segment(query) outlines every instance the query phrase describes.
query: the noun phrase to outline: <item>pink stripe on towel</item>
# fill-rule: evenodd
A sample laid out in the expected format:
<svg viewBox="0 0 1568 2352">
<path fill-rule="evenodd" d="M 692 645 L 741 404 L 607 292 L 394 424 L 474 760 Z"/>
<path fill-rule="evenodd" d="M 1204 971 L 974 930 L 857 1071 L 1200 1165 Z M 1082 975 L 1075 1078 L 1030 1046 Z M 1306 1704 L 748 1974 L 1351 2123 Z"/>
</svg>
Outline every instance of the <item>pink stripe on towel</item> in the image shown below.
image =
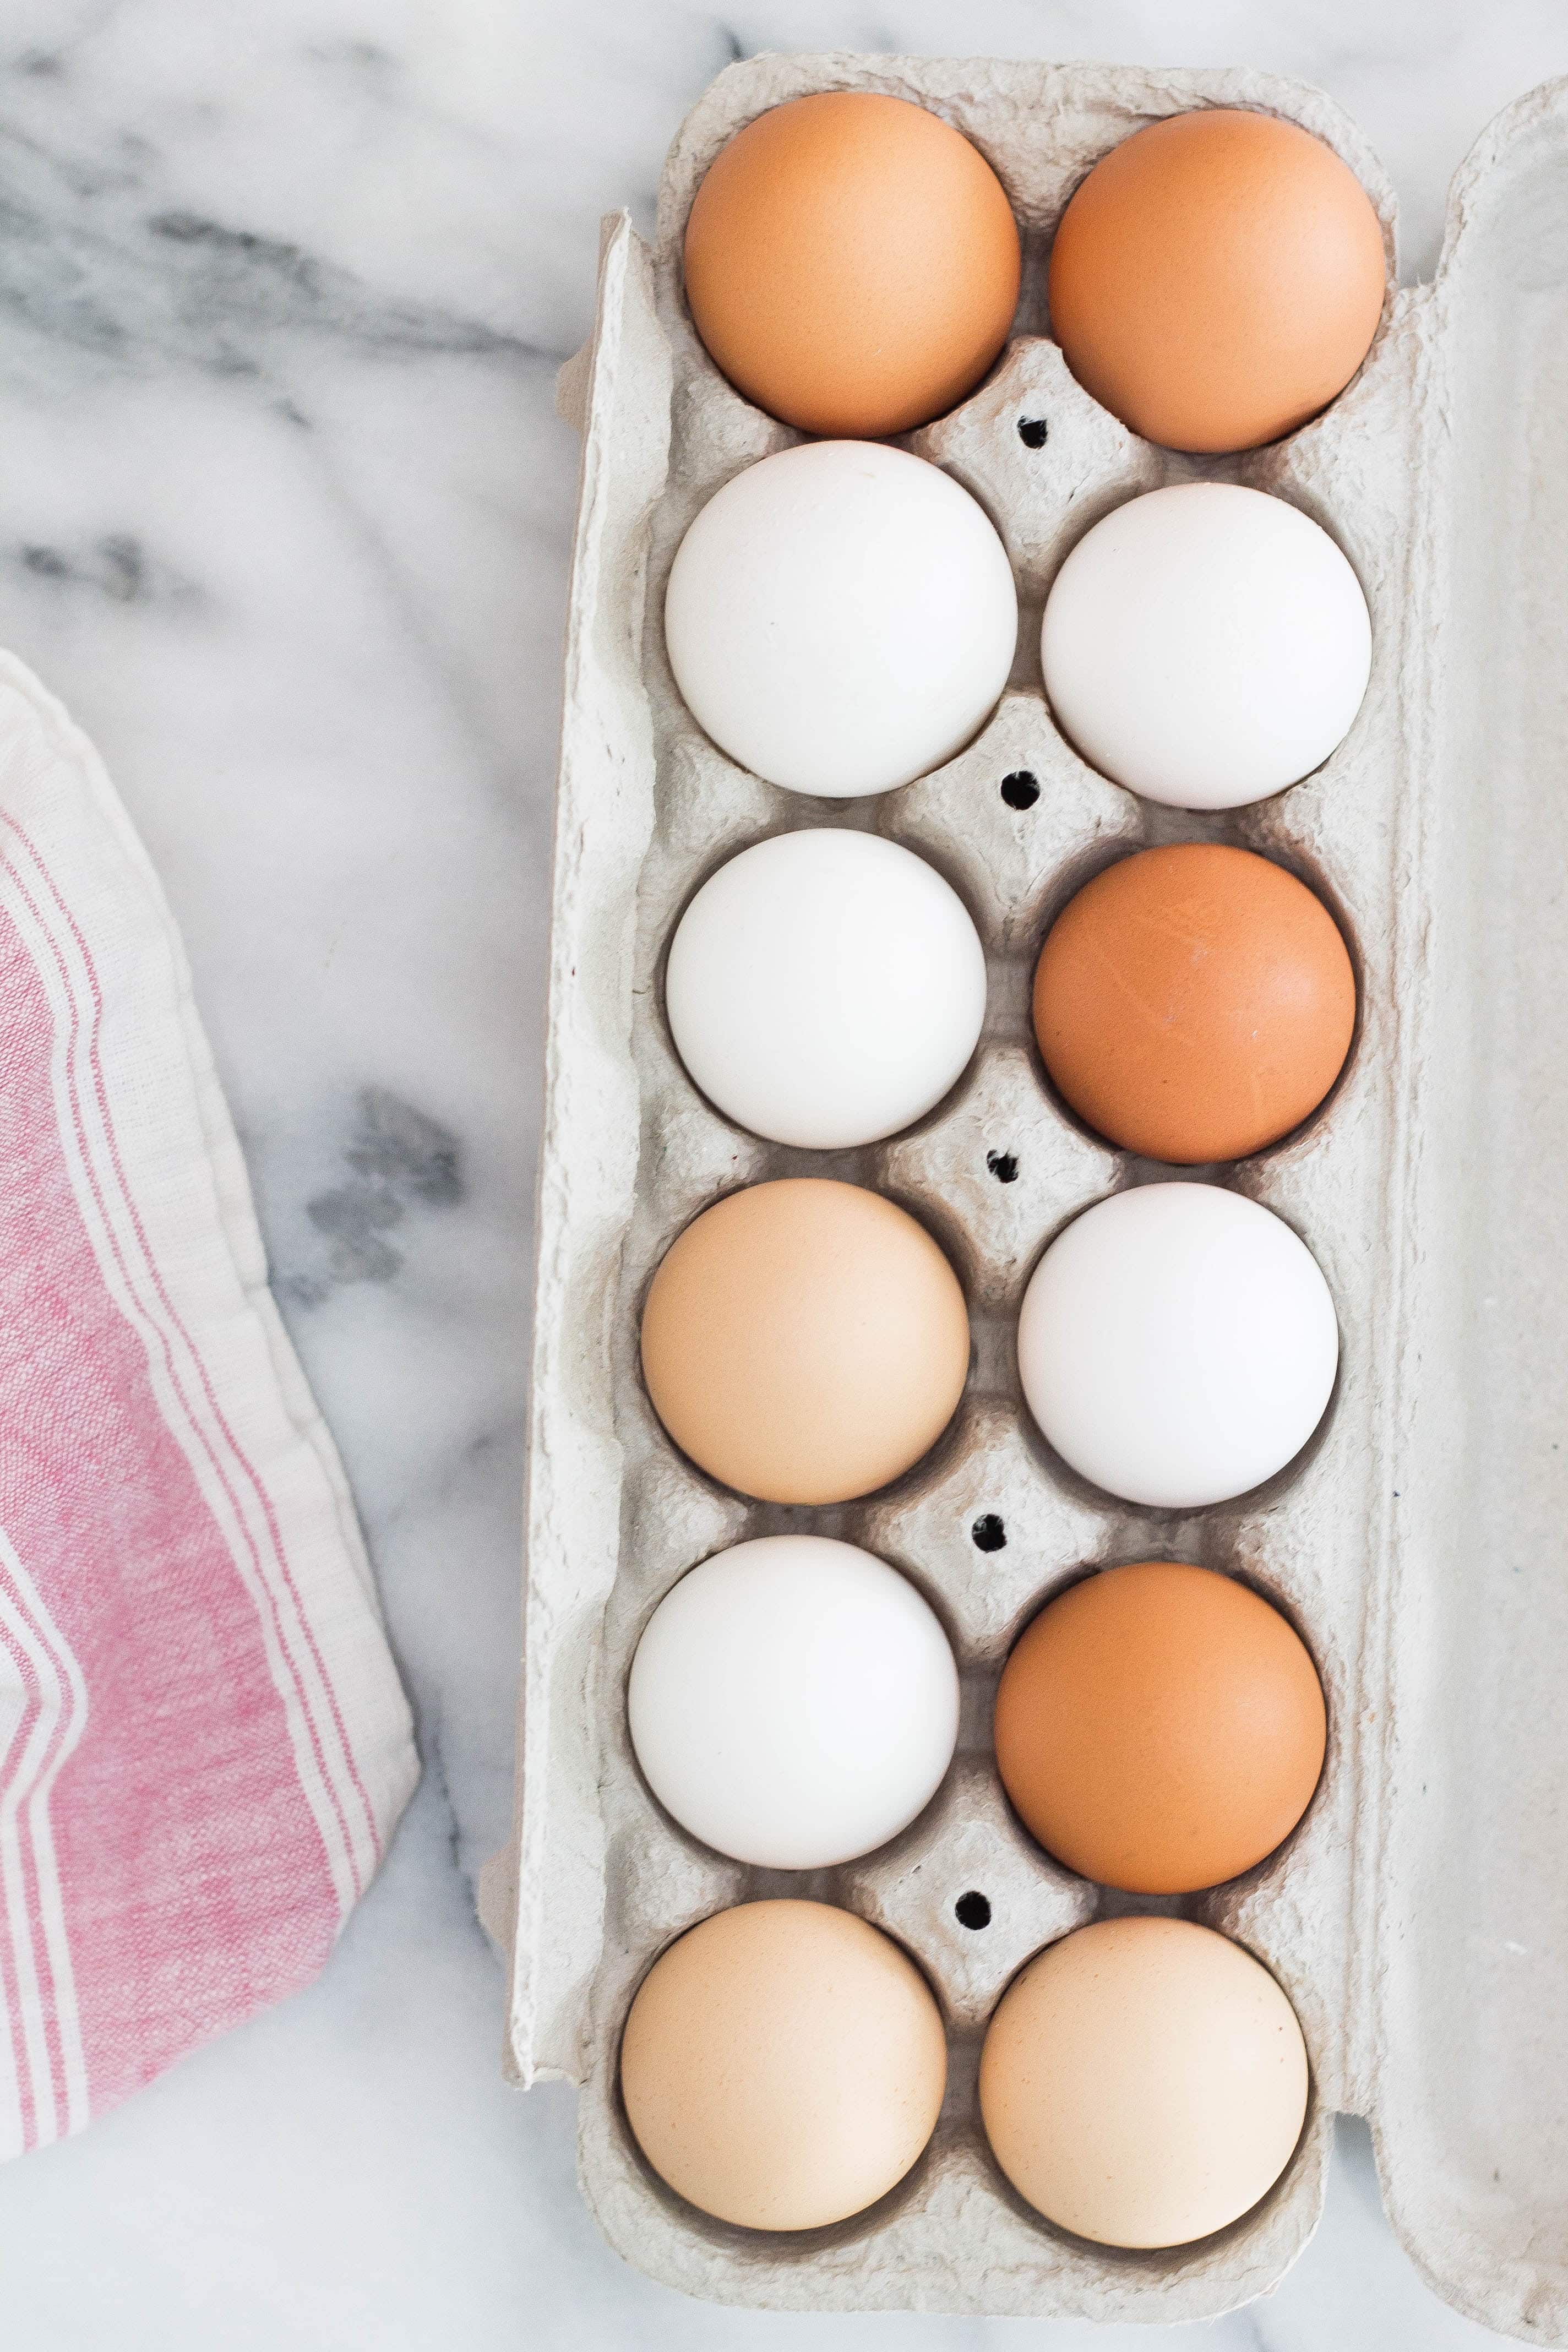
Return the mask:
<svg viewBox="0 0 1568 2352">
<path fill-rule="evenodd" d="M 0 659 L 0 2155 L 77 2128 L 192 2047 L 310 1979 L 374 1869 L 416 1776 L 408 1719 L 377 1619 L 340 1473 L 258 1278 L 259 1251 L 226 1115 L 187 998 L 183 958 L 160 896 L 90 751 L 19 667 Z"/>
</svg>

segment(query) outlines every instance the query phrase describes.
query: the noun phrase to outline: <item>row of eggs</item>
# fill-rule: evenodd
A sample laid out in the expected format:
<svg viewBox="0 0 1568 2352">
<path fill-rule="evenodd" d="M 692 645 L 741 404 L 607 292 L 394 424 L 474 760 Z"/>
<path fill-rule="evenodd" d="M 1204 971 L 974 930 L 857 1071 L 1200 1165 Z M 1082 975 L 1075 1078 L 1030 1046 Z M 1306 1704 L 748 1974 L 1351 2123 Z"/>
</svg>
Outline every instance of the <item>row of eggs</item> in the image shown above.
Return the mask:
<svg viewBox="0 0 1568 2352">
<path fill-rule="evenodd" d="M 755 1538 L 714 1555 L 688 1571 L 657 1606 L 637 1644 L 627 1687 L 628 1730 L 647 1786 L 679 1824 L 712 1850 L 756 1867 L 803 1871 L 836 1867 L 876 1851 L 910 1825 L 934 1796 L 951 1766 L 959 1731 L 959 1678 L 952 1653 L 937 1612 L 901 1573 L 857 1545 L 796 1533 Z M 1277 1609 L 1236 1580 L 1193 1564 L 1148 1560 L 1101 1570 L 1068 1588 L 1033 1618 L 1009 1654 L 994 1704 L 994 1747 L 999 1777 L 1014 1809 L 1038 1844 L 1076 1874 L 1133 1895 L 1196 1893 L 1239 1875 L 1274 1853 L 1303 1816 L 1320 1779 L 1327 1731 L 1322 1691 L 1305 1644 Z"/>
<path fill-rule="evenodd" d="M 910 102 L 863 90 L 815 93 L 770 109 L 733 137 L 708 170 L 689 212 L 684 244 L 684 283 L 692 322 L 721 371 L 762 409 L 820 436 L 894 436 L 946 413 L 977 386 L 1005 345 L 1014 324 L 1022 278 L 1019 232 L 1002 183 L 974 145 L 934 114 Z M 1074 375 L 1096 399 L 1144 438 L 1185 451 L 1219 453 L 1258 446 L 1296 430 L 1340 394 L 1367 355 L 1384 306 L 1385 258 L 1381 224 L 1358 179 L 1331 148 L 1293 123 L 1249 110 L 1205 109 L 1157 121 L 1123 141 L 1091 170 L 1068 203 L 1053 238 L 1047 282 L 1051 328 Z"/>
<path fill-rule="evenodd" d="M 1356 990 L 1351 958 L 1333 919 L 1310 889 L 1275 863 L 1232 845 L 1185 843 L 1125 856 L 1081 887 L 1051 926 L 1037 962 L 1033 991 L 1034 1028 L 1047 1076 L 1084 1123 L 1121 1148 L 1173 1163 L 1197 1164 L 1243 1158 L 1289 1135 L 1321 1104 L 1343 1067 L 1354 1029 Z M 967 1068 L 984 1026 L 988 980 L 981 939 L 959 895 L 915 853 L 871 834 L 817 827 L 769 837 L 731 858 L 700 887 L 676 927 L 665 969 L 665 1002 L 672 1039 L 689 1076 L 720 1111 L 751 1132 L 797 1148 L 837 1150 L 896 1135 L 938 1106 Z"/>
<path fill-rule="evenodd" d="M 1305 2042 L 1289 2000 L 1268 1970 L 1234 1942 L 1198 1924 L 1153 1915 L 1099 1920 L 1045 1948 L 1009 1983 L 989 2021 L 981 2057 L 977 2098 L 985 2139 L 1005 2177 L 1031 2208 L 1062 2229 L 1110 2246 L 1156 2250 L 1192 2243 L 1246 2214 L 1280 2177 L 1300 2137 L 1310 2083 Z M 919 1969 L 891 1938 L 857 1916 L 828 1904 L 784 1898 L 750 1903 L 710 1916 L 663 1952 L 637 1990 L 621 2040 L 620 2086 L 627 2124 L 651 2168 L 690 2204 L 725 2222 L 772 2232 L 822 2228 L 865 2211 L 905 2179 L 932 2138 L 947 2087 L 947 2048 L 939 2006 Z"/>
<path fill-rule="evenodd" d="M 761 460 L 726 482 L 697 514 L 678 549 L 665 593 L 665 638 L 675 679 L 692 714 L 719 748 L 767 782 L 814 796 L 854 799 L 897 788 L 955 756 L 990 717 L 1013 669 L 1018 626 L 1014 573 L 1000 536 L 976 499 L 942 469 L 898 448 L 841 441 L 807 443 Z M 1192 481 L 1142 494 L 1101 519 L 1079 541 L 1058 572 L 1046 604 L 1040 645 L 1046 695 L 1064 733 L 1092 767 L 1141 795 L 1184 808 L 1231 809 L 1274 794 L 1316 769 L 1342 741 L 1359 710 L 1371 670 L 1371 627 L 1364 596 L 1351 563 L 1322 527 L 1286 501 L 1239 485 Z"/>
<path fill-rule="evenodd" d="M 972 1339 L 963 1292 L 945 1254 L 922 1224 L 887 1197 L 834 1179 L 797 1178 L 762 1182 L 719 1199 L 679 1234 L 658 1265 L 642 1310 L 641 1360 L 647 1392 L 664 1429 L 686 1455 L 721 1485 L 763 1502 L 821 1507 L 872 1494 L 920 1463 L 953 1419 L 968 1376 Z M 1026 1288 L 1016 1339 L 1023 1395 L 1042 1434 L 1070 1468 L 1115 1497 L 1147 1507 L 1195 1510 L 1249 1492 L 1290 1463 L 1318 1428 L 1337 1377 L 1338 1326 L 1330 1290 L 1311 1252 L 1282 1218 L 1241 1194 L 1200 1182 L 1165 1181 L 1114 1193 L 1084 1211 L 1049 1244 Z"/>
</svg>

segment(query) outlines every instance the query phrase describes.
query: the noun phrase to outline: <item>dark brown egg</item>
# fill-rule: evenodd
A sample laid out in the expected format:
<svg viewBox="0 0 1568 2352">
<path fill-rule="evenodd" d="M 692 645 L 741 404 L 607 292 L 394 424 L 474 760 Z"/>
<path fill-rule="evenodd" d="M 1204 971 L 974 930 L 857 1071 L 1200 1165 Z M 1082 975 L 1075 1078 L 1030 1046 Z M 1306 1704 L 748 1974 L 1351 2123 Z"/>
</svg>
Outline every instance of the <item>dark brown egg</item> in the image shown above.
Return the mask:
<svg viewBox="0 0 1568 2352">
<path fill-rule="evenodd" d="M 1322 1768 L 1327 1727 L 1322 1692 L 1310 1654 L 1289 1622 L 1264 1599 L 1232 1579 L 1194 1565 L 1144 1561 L 1100 1572 L 1071 1587 L 1034 1618 L 1009 1656 L 998 1691 L 994 1725 L 998 1769 L 1010 1800 L 1034 1837 L 1068 1867 L 1102 1884 L 1148 1895 L 1195 1891 L 1230 1879 L 1262 1860 L 1292 1831 L 1310 1801 Z"/>
<path fill-rule="evenodd" d="M 1126 1150 L 1188 1166 L 1243 1157 L 1286 1135 L 1310 1115 L 1333 1085 L 1352 1044 L 1356 1002 L 1353 971 L 1342 936 L 1321 899 L 1283 868 L 1248 851 L 1223 845 L 1186 844 L 1142 851 L 1104 870 L 1072 898 L 1046 937 L 1033 990 L 1035 1027 L 1047 1070 L 1068 1104 L 1094 1129 Z"/>
</svg>

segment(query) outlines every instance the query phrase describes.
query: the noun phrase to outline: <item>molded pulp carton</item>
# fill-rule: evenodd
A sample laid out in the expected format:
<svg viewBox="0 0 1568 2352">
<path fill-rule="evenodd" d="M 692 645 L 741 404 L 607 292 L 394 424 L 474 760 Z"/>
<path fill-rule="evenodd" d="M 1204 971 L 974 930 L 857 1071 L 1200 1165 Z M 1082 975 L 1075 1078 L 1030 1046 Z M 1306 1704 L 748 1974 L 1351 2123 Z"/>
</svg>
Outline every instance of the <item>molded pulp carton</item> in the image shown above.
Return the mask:
<svg viewBox="0 0 1568 2352">
<path fill-rule="evenodd" d="M 563 383 L 585 438 L 566 653 L 539 1261 L 518 1845 L 487 1902 L 511 1952 L 510 2068 L 581 2083 L 581 2176 L 605 2233 L 633 2263 L 688 2292 L 752 2305 L 1178 2319 L 1219 2313 L 1274 2286 L 1319 2219 L 1334 2111 L 1369 2116 L 1394 2226 L 1440 2294 L 1464 2312 L 1538 2343 L 1568 2343 L 1568 85 L 1538 90 L 1500 118 L 1458 175 L 1436 282 L 1396 291 L 1391 192 L 1352 125 L 1320 93 L 1259 75 L 835 56 L 762 58 L 728 69 L 694 109 L 669 155 L 651 253 L 623 218 L 606 223 L 595 339 Z M 978 740 L 938 772 L 878 799 L 827 803 L 784 793 L 736 769 L 698 731 L 672 686 L 659 622 L 668 565 L 692 514 L 734 472 L 801 437 L 752 408 L 707 360 L 683 307 L 679 260 L 685 214 L 705 167 L 742 123 L 789 96 L 837 87 L 880 89 L 926 104 L 973 139 L 1001 174 L 1026 233 L 1025 287 L 1014 341 L 978 392 L 904 445 L 952 472 L 993 515 L 1014 561 L 1023 613 L 1013 685 Z M 1135 1510 L 1089 1488 L 1054 1459 L 1021 1404 L 1011 1338 L 1025 1282 L 1047 1240 L 1089 1202 L 1152 1175 L 1073 1125 L 1047 1090 L 1028 1026 L 1031 966 L 1050 916 L 1090 873 L 1139 844 L 1194 837 L 1246 843 L 1301 874 L 1336 911 L 1356 958 L 1362 1013 L 1344 1076 L 1304 1131 L 1215 1177 L 1269 1204 L 1310 1244 L 1335 1296 L 1343 1347 L 1336 1397 L 1307 1454 L 1256 1494 L 1194 1516 Z M 1095 159 L 1151 119 L 1209 103 L 1258 108 L 1302 122 L 1357 171 L 1386 225 L 1391 289 L 1377 341 L 1355 382 L 1323 417 L 1277 446 L 1219 461 L 1180 458 L 1138 440 L 1076 386 L 1047 331 L 1044 260 L 1060 208 Z M 1215 1893 L 1142 1907 L 1070 1877 L 1026 1838 L 1000 1794 L 988 1746 L 995 1675 L 1020 1626 L 1084 1566 L 1164 1554 L 1243 1576 L 1297 1622 L 1321 1667 L 1331 1717 L 1328 1764 L 1312 1810 L 1279 1854 Z M 965 1682 L 960 1757 L 929 1810 L 889 1848 L 807 1879 L 743 1868 L 698 1846 L 663 1814 L 638 1775 L 625 1730 L 624 1684 L 641 1626 L 680 1573 L 717 1547 L 795 1525 L 845 1536 L 903 1568 L 948 1626 Z M 1095 1915 L 1129 1906 L 1180 1910 L 1243 1941 L 1285 1985 L 1305 2029 L 1314 2082 L 1302 2142 L 1272 2193 L 1226 2232 L 1170 2253 L 1122 2253 L 1066 2237 L 1022 2205 L 990 2158 L 976 2116 L 974 2070 L 983 2027 L 1010 1976 L 1038 1948 Z M 699 1917 L 737 1901 L 785 1891 L 822 1895 L 886 1927 L 928 1973 L 950 2028 L 951 2089 L 932 2147 L 895 2192 L 841 2228 L 776 2238 L 711 2222 L 669 2193 L 641 2161 L 618 2107 L 616 2053 L 629 1998 L 657 1952 Z M 763 1177 L 818 1171 L 883 1190 L 931 1226 L 965 1284 L 976 1345 L 961 1413 L 935 1452 L 891 1489 L 829 1513 L 757 1507 L 714 1486 L 664 1439 L 638 1380 L 637 1313 L 654 1265 L 680 1227 L 721 1192 Z M 1134 493 L 1198 475 L 1248 483 L 1300 505 L 1345 548 L 1369 595 L 1375 645 L 1371 689 L 1349 739 L 1318 773 L 1270 802 L 1201 817 L 1148 804 L 1091 772 L 1056 732 L 1039 685 L 1038 614 L 1057 565 L 1090 523 Z M 862 1151 L 816 1156 L 762 1142 L 727 1125 L 684 1077 L 661 1011 L 662 956 L 682 907 L 713 867 L 760 836 L 815 823 L 867 826 L 910 845 L 950 877 L 977 919 L 991 967 L 987 1033 L 960 1088 L 917 1129 Z M 990 1925 L 966 1928 L 953 1906 L 969 1890 L 989 1898 Z M 984 1514 L 1002 1520 L 1004 1548 L 981 1551 L 971 1530 Z M 1000 789 L 1022 771 L 1040 790 L 1020 809 Z"/>
</svg>

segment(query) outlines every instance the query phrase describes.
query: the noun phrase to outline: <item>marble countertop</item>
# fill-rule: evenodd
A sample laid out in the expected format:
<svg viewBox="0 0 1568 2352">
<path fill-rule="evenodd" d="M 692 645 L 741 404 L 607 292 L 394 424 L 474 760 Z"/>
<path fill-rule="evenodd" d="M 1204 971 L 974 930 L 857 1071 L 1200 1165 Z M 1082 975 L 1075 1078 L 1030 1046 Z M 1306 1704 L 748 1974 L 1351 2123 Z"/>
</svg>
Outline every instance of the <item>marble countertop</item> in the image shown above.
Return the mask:
<svg viewBox="0 0 1568 2352">
<path fill-rule="evenodd" d="M 569 2092 L 510 2093 L 500 2081 L 500 1975 L 472 1915 L 472 1879 L 509 1821 L 531 1209 L 559 641 L 578 449 L 552 412 L 553 374 L 590 321 L 598 215 L 627 202 L 646 224 L 660 156 L 685 108 L 723 62 L 760 48 L 844 47 L 1261 65 L 1325 84 L 1358 117 L 1400 187 L 1407 275 L 1430 269 L 1448 173 L 1499 105 L 1568 65 L 1568 16 L 1558 0 L 882 0 L 703 8 L 647 0 L 9 0 L 0 27 L 0 640 L 33 664 L 97 739 L 169 887 L 248 1159 L 282 1307 L 348 1465 L 419 1717 L 426 1779 L 384 1874 L 316 1988 L 185 2063 L 81 2138 L 29 2158 L 0 2177 L 5 2352 L 360 2352 L 447 2347 L 928 2348 L 1147 2345 L 1173 2331 L 930 2319 L 815 2320 L 710 2311 L 647 2284 L 603 2248 L 575 2198 Z M 1275 2296 L 1182 2343 L 1355 2352 L 1492 2342 L 1427 2294 L 1382 2222 L 1366 2132 L 1346 2125 L 1323 2229 Z"/>
</svg>

